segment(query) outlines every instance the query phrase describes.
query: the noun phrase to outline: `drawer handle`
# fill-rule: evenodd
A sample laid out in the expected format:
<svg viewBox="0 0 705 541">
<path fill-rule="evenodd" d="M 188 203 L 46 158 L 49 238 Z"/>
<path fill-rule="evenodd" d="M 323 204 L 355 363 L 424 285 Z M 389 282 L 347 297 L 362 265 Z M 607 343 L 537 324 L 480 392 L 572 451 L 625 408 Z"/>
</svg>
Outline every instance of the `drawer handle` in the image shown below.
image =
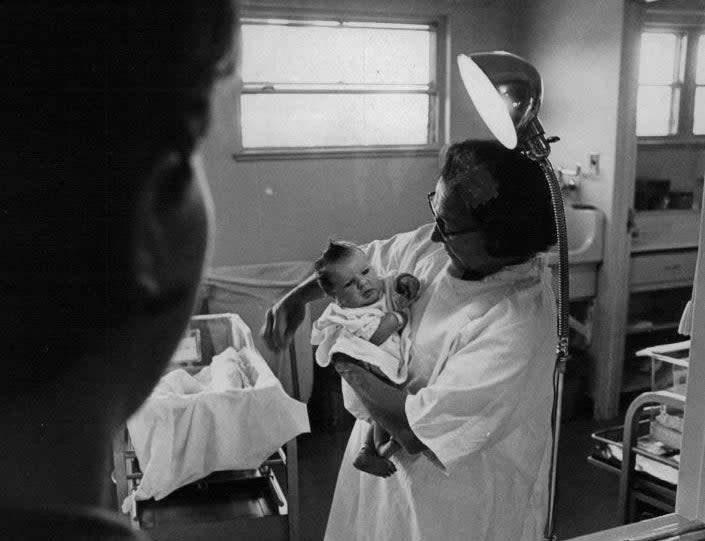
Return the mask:
<svg viewBox="0 0 705 541">
<path fill-rule="evenodd" d="M 663 267 L 663 270 L 666 271 L 674 271 L 679 270 L 683 267 L 679 264 L 671 264 L 673 265 L 668 265 Z"/>
</svg>

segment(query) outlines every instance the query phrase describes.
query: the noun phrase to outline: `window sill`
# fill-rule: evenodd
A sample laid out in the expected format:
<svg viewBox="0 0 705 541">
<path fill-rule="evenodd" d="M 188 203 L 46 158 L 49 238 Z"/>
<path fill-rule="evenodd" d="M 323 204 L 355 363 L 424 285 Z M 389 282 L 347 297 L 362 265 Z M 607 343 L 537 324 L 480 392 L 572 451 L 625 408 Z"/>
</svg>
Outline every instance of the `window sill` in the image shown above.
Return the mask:
<svg viewBox="0 0 705 541">
<path fill-rule="evenodd" d="M 234 161 L 298 160 L 303 159 L 334 159 L 357 158 L 400 157 L 416 157 L 431 156 L 438 157 L 440 145 L 410 145 L 408 146 L 385 146 L 363 147 L 322 147 L 300 148 L 258 148 L 241 150 L 233 154 Z"/>
<path fill-rule="evenodd" d="M 665 147 L 682 146 L 705 147 L 705 136 L 702 135 L 692 136 L 680 136 L 646 137 L 642 136 L 637 138 L 637 143 L 639 147 Z"/>
</svg>

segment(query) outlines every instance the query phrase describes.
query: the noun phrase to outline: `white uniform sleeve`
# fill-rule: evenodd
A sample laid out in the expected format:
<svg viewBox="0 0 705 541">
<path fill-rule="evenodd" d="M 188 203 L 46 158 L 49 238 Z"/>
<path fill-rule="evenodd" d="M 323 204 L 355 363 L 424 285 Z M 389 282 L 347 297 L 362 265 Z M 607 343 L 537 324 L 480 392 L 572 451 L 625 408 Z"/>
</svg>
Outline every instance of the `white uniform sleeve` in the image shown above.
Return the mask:
<svg viewBox="0 0 705 541">
<path fill-rule="evenodd" d="M 518 320 L 505 314 L 499 325 L 489 325 L 479 333 L 477 325 L 483 322 L 472 322 L 459 336 L 459 342 L 466 342 L 450 355 L 435 381 L 406 399 L 406 412 L 411 428 L 417 436 L 438 458 L 446 467 L 459 458 L 481 450 L 502 439 L 524 421 L 533 401 L 532 396 L 538 393 L 545 395 L 550 386 L 553 360 L 550 353 L 554 346 L 551 342 L 551 327 L 543 317 L 525 317 Z"/>
<path fill-rule="evenodd" d="M 412 231 L 398 234 L 386 240 L 376 240 L 361 246 L 370 259 L 371 264 L 375 266 L 381 274 L 396 274 L 400 272 L 408 272 L 414 274 L 417 266 L 425 259 L 437 252 L 442 252 L 442 244 L 431 242 L 430 238 L 433 228 L 433 224 L 427 224 Z"/>
</svg>

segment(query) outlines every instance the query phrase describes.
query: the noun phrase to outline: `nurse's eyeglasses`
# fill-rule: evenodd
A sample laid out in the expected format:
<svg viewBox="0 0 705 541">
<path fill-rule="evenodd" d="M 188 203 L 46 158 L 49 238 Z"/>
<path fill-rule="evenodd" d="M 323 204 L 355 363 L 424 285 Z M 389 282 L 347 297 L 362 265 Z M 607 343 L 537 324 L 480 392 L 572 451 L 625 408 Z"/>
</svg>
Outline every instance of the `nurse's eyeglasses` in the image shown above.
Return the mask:
<svg viewBox="0 0 705 541">
<path fill-rule="evenodd" d="M 467 233 L 481 231 L 483 228 L 477 225 L 460 230 L 451 232 L 447 231 L 444 221 L 438 217 L 433 205 L 433 201 L 436 192 L 432 191 L 427 194 L 427 197 L 430 209 L 435 221 L 436 227 L 441 236 L 445 239 Z"/>
</svg>

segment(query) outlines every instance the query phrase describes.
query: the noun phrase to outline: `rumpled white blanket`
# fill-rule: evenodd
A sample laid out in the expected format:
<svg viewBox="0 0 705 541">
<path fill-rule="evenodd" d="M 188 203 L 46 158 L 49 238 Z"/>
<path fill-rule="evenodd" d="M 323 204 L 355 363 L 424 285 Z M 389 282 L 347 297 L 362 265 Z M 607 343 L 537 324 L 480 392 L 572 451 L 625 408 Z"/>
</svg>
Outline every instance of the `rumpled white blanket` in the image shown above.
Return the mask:
<svg viewBox="0 0 705 541">
<path fill-rule="evenodd" d="M 376 317 L 377 322 L 383 316 L 385 312 L 377 308 L 368 309 L 365 316 L 351 318 L 335 304 L 331 304 L 315 324 L 312 331 L 312 344 L 318 346 L 316 353 L 316 361 L 321 366 L 327 366 L 333 353 L 342 352 L 354 358 L 368 363 L 378 368 L 392 381 L 396 383 L 401 383 L 406 380 L 407 374 L 408 344 L 408 329 L 404 329 L 401 336 L 392 336 L 384 344 L 377 346 L 365 339 L 357 336 L 351 332 L 351 328 L 367 325 L 367 321 Z"/>
<path fill-rule="evenodd" d="M 297 435 L 310 430 L 306 405 L 288 396 L 258 351 L 249 345 L 238 350 L 231 347 L 214 357 L 212 363 L 193 376 L 181 368 L 165 375 L 144 404 L 126 423 L 143 476 L 137 491 L 123 503 L 123 510 L 129 511 L 132 496 L 137 500 L 153 498 L 159 500 L 183 485 L 202 478 L 215 471 L 256 468 L 282 445 Z"/>
</svg>

